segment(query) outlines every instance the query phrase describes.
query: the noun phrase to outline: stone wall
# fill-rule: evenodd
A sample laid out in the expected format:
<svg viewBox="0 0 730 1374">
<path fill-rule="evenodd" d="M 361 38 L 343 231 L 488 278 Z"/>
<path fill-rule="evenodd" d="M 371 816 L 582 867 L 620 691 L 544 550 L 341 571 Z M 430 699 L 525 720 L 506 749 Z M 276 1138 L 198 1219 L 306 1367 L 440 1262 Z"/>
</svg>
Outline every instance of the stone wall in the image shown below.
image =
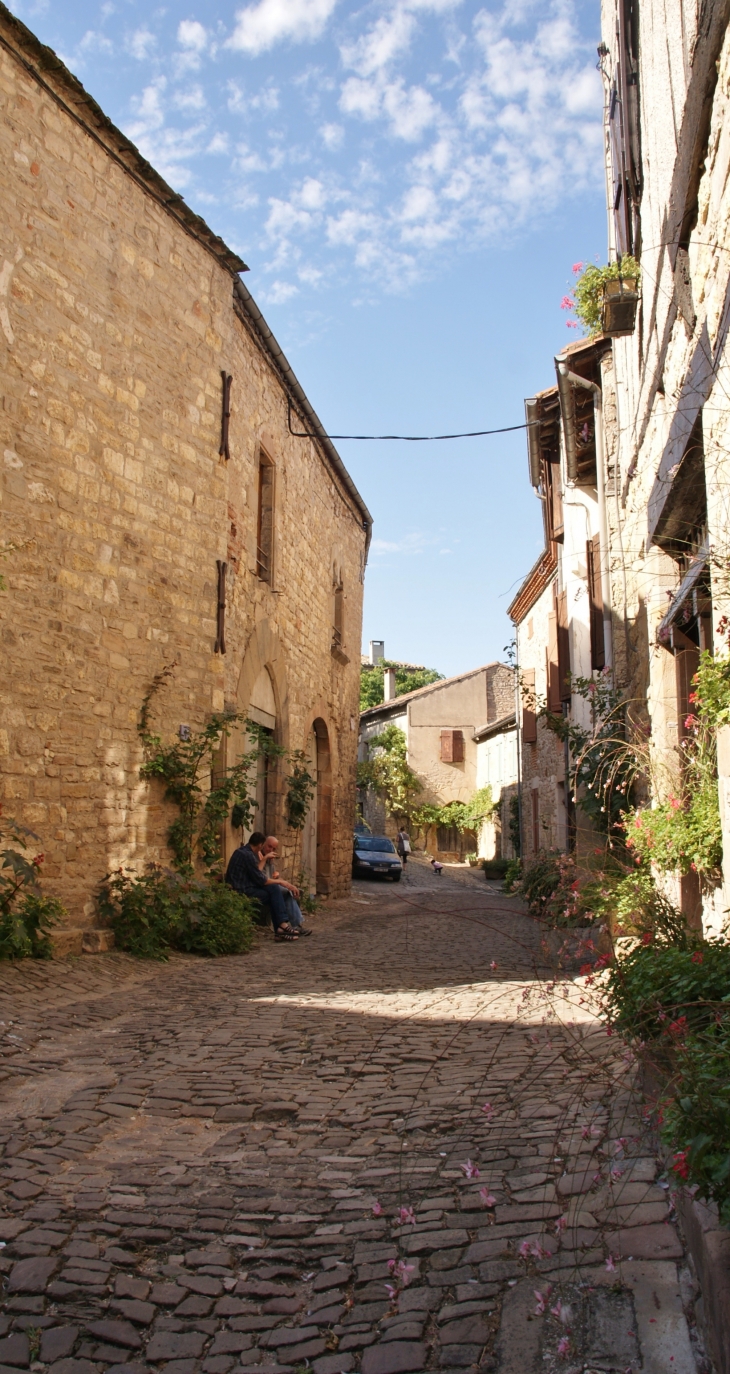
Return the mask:
<svg viewBox="0 0 730 1374">
<path fill-rule="evenodd" d="M 183 723 L 195 728 L 225 706 L 246 711 L 252 686 L 262 668 L 271 676 L 277 705 L 276 736 L 288 748 L 306 748 L 315 719 L 324 723 L 329 742 L 332 821 L 328 889 L 337 894 L 349 886 L 358 706 L 360 634 L 367 514 L 318 443 L 288 435 L 286 391 L 271 355 L 252 332 L 245 309 L 234 307 L 233 257 L 199 220 L 193 227 L 161 202 L 158 180 L 146 185 L 127 150 L 125 167 L 100 112 L 84 108 L 65 69 L 50 64 L 36 77 L 5 49 L 0 52 L 0 166 L 3 212 L 0 228 L 0 513 L 7 591 L 0 593 L 0 787 L 4 811 L 35 830 L 45 857 L 45 886 L 67 904 L 75 949 L 82 931 L 96 924 L 94 892 L 108 869 L 168 858 L 164 834 L 171 815 L 157 784 L 142 784 L 137 723 L 143 695 L 163 665 L 177 666 L 155 703 L 152 723 L 169 742 Z M 271 586 L 256 576 L 258 464 L 262 449 L 275 467 L 274 568 Z M 227 563 L 226 654 L 216 653 L 217 559 Z M 0 29 L 26 63 L 40 60 L 26 31 L 2 11 Z M 222 369 L 233 377 L 229 461 L 220 456 Z M 332 654 L 334 585 L 341 578 L 344 589 L 344 645 Z M 284 867 L 293 837 L 282 829 L 281 795 L 271 816 L 284 841 Z"/>
</svg>

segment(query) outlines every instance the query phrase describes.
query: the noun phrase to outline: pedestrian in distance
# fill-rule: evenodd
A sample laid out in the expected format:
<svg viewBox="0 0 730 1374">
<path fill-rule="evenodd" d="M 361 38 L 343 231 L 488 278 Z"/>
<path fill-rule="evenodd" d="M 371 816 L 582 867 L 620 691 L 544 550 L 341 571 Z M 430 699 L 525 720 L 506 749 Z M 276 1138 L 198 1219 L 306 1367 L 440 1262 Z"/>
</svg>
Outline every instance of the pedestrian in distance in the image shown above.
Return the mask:
<svg viewBox="0 0 730 1374">
<path fill-rule="evenodd" d="M 431 866 L 435 874 L 440 877 L 442 872 L 443 865 L 433 857 L 430 862 L 431 862 Z"/>
<path fill-rule="evenodd" d="M 398 832 L 396 849 L 398 854 L 401 859 L 404 869 L 406 865 L 408 856 L 411 852 L 411 847 L 409 835 L 405 829 L 401 828 Z"/>
</svg>

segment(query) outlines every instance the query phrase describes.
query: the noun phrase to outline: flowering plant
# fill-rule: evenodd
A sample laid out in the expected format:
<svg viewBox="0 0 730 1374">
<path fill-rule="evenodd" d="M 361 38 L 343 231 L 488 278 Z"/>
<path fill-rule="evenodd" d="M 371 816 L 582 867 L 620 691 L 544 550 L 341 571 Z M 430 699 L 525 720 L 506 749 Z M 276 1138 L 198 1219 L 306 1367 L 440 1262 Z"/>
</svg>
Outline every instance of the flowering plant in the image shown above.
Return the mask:
<svg viewBox="0 0 730 1374">
<path fill-rule="evenodd" d="M 605 283 L 612 280 L 639 281 L 641 271 L 638 261 L 629 255 L 624 255 L 620 263 L 614 262 L 602 267 L 591 264 L 585 266 L 582 262 L 574 263 L 572 270 L 577 279 L 571 295 L 565 295 L 561 302 L 561 309 L 573 311 L 589 336 L 600 333 L 604 288 Z M 575 321 L 568 321 L 568 327 L 577 328 L 579 324 Z"/>
</svg>

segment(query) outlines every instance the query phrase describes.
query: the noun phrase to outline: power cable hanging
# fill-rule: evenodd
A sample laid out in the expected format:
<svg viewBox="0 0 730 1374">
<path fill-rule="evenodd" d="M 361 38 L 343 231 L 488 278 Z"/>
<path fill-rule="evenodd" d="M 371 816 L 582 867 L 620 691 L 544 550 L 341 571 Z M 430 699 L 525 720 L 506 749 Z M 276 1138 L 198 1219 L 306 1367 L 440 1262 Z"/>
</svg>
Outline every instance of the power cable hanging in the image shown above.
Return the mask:
<svg viewBox="0 0 730 1374">
<path fill-rule="evenodd" d="M 292 410 L 291 401 L 288 401 L 288 424 L 289 432 L 292 436 L 320 440 L 324 438 L 331 440 L 350 440 L 371 441 L 396 440 L 414 442 L 425 442 L 456 439 L 471 437 L 482 437 L 527 429 L 530 425 L 539 422 L 525 422 L 512 426 L 480 431 L 430 436 L 398 435 L 347 435 L 327 434 L 303 431 L 294 431 L 292 427 Z"/>
</svg>

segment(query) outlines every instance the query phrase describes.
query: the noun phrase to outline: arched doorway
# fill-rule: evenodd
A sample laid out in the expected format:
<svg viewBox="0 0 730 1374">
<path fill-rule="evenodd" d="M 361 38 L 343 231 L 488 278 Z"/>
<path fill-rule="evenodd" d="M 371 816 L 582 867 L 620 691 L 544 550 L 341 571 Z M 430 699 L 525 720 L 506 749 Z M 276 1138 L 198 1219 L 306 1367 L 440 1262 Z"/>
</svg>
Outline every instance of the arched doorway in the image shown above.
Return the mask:
<svg viewBox="0 0 730 1374">
<path fill-rule="evenodd" d="M 330 748 L 328 728 L 323 719 L 319 718 L 314 721 L 306 746 L 310 770 L 316 778 L 316 790 L 302 835 L 302 860 L 304 870 L 318 893 L 326 894 L 330 891 L 332 838 L 332 781 Z"/>
<path fill-rule="evenodd" d="M 272 681 L 267 668 L 262 668 L 257 677 L 252 689 L 247 715 L 273 740 L 276 732 L 276 700 Z M 275 794 L 275 767 L 266 755 L 259 756 L 256 784 L 256 807 L 253 828 L 268 833 L 274 826 Z M 252 743 L 247 737 L 246 748 L 250 748 Z"/>
</svg>

